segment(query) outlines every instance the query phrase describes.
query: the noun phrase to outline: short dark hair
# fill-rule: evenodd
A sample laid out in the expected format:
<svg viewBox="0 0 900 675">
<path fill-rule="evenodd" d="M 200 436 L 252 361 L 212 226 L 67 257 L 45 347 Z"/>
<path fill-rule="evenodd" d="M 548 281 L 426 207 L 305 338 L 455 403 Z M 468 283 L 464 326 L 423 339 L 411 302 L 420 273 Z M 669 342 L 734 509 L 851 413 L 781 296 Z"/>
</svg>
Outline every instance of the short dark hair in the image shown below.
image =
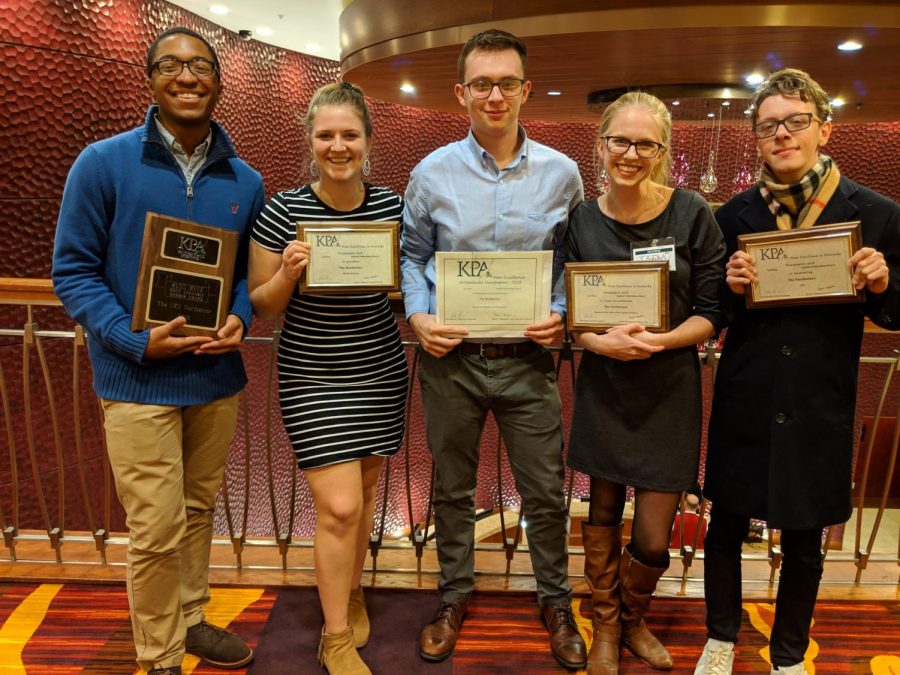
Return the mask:
<svg viewBox="0 0 900 675">
<path fill-rule="evenodd" d="M 823 123 L 831 118 L 831 105 L 828 94 L 824 90 L 809 74 L 799 69 L 784 68 L 770 74 L 766 80 L 760 84 L 751 98 L 752 122 L 754 126 L 758 120 L 758 113 L 759 107 L 764 100 L 772 96 L 778 95 L 799 97 L 802 102 L 811 102 L 815 105 L 817 118 Z"/>
<path fill-rule="evenodd" d="M 460 84 L 464 83 L 466 59 L 472 51 L 479 50 L 493 52 L 513 49 L 519 54 L 522 64 L 523 76 L 527 76 L 527 50 L 523 42 L 517 37 L 508 32 L 497 29 L 488 29 L 473 36 L 466 42 L 461 51 L 458 60 L 458 80 Z"/>
<path fill-rule="evenodd" d="M 154 40 L 148 49 L 146 57 L 147 78 L 152 77 L 152 73 L 155 61 L 156 53 L 159 43 L 163 40 L 171 36 L 181 34 L 195 38 L 202 42 L 207 48 L 211 54 L 216 74 L 221 81 L 221 72 L 218 57 L 216 51 L 207 39 L 195 31 L 185 27 L 172 27 L 159 34 Z"/>
</svg>

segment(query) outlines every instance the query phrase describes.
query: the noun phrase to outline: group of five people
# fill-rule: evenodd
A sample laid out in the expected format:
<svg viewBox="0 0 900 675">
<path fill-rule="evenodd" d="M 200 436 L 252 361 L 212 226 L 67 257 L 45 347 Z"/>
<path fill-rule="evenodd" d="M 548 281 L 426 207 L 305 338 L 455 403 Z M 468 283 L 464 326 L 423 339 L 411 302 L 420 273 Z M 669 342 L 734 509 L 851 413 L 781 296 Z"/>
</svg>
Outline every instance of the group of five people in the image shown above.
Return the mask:
<svg viewBox="0 0 900 675">
<path fill-rule="evenodd" d="M 235 394 L 247 383 L 237 349 L 253 317 L 285 317 L 278 349 L 278 386 L 285 428 L 316 505 L 315 568 L 324 620 L 318 658 L 331 675 L 370 673 L 359 652 L 371 635 L 361 580 L 382 461 L 400 448 L 409 383 L 399 330 L 384 293 L 320 296 L 297 289 L 312 252 L 296 235 L 297 222 L 402 221 L 402 286 L 407 320 L 420 344 L 419 375 L 427 440 L 435 465 L 434 497 L 441 604 L 419 636 L 418 653 L 428 662 L 451 656 L 474 588 L 475 491 L 481 433 L 489 411 L 497 421 L 528 522 L 528 547 L 552 654 L 563 667 L 615 674 L 622 644 L 655 669 L 672 669 L 672 657 L 643 623 L 654 588 L 669 564 L 668 544 L 679 496 L 697 481 L 702 422 L 700 373 L 695 345 L 729 326 L 710 421 L 706 491 L 715 503 L 706 541 L 705 574 L 709 639 L 697 665 L 698 673 L 730 673 L 741 615 L 740 547 L 752 516 L 781 529 L 784 562 L 771 641 L 772 670 L 801 673 L 821 571 L 821 527 L 848 518 L 856 377 L 864 314 L 889 329 L 900 308 L 896 269 L 900 252 L 900 206 L 844 177 L 822 150 L 831 131 L 828 97 L 804 72 L 787 69 L 773 74 L 753 97 L 753 124 L 764 168 L 761 182 L 714 213 L 697 193 L 668 187 L 672 122 L 664 105 L 649 93 L 631 92 L 605 108 L 595 149 L 610 189 L 587 203 L 576 163 L 528 137 L 518 116 L 531 91 L 524 43 L 506 31 L 484 30 L 464 44 L 454 93 L 470 117 L 468 137 L 432 152 L 412 172 L 404 197 L 368 183 L 373 124 L 361 89 L 345 83 L 324 86 L 312 97 L 305 120 L 314 182 L 265 199 L 260 175 L 237 158 L 224 130 L 210 119 L 223 83 L 216 50 L 196 32 L 177 27 L 160 34 L 147 53 L 147 85 L 154 100 L 142 127 L 88 146 L 72 168 L 61 205 L 53 263 L 54 286 L 70 315 L 86 328 L 113 472 L 129 530 L 127 583 L 138 664 L 153 674 L 179 673 L 185 652 L 227 669 L 248 664 L 253 652 L 238 636 L 204 621 L 213 508 L 236 418 Z M 671 331 L 653 334 L 637 323 L 574 336 L 582 350 L 567 463 L 590 476 L 590 518 L 582 525 L 586 576 L 593 604 L 593 637 L 589 654 L 572 615 L 568 567 L 562 415 L 550 345 L 564 333 L 564 261 L 629 260 L 635 244 L 669 241 Z M 229 317 L 215 338 L 179 336 L 183 317 L 145 331 L 130 330 L 144 216 L 149 210 L 208 223 L 249 236 L 249 250 L 238 262 Z M 436 251 L 555 251 L 550 315 L 513 340 L 469 340 L 467 327 L 437 323 L 435 297 Z M 860 219 L 863 246 L 849 261 L 856 286 L 867 290 L 865 304 L 746 310 L 742 295 L 756 278 L 755 260 L 737 248 L 737 234 Z M 627 485 L 636 489 L 631 541 L 622 548 L 622 519 Z"/>
</svg>

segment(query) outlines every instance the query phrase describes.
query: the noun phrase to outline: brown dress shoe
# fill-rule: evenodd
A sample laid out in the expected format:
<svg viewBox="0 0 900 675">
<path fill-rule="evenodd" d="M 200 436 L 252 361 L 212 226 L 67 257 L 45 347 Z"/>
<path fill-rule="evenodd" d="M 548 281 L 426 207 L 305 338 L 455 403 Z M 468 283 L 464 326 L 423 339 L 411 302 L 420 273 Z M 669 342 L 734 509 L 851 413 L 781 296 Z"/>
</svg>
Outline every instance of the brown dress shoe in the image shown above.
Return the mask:
<svg viewBox="0 0 900 675">
<path fill-rule="evenodd" d="M 432 621 L 424 626 L 420 634 L 419 643 L 419 654 L 424 660 L 435 662 L 444 660 L 451 655 L 458 637 L 458 632 L 465 616 L 467 607 L 467 599 L 454 603 L 442 602 Z"/>
<path fill-rule="evenodd" d="M 570 605 L 547 605 L 542 607 L 542 619 L 550 635 L 551 650 L 558 663 L 567 668 L 576 670 L 585 668 L 587 661 L 587 649 L 576 625 Z"/>
</svg>

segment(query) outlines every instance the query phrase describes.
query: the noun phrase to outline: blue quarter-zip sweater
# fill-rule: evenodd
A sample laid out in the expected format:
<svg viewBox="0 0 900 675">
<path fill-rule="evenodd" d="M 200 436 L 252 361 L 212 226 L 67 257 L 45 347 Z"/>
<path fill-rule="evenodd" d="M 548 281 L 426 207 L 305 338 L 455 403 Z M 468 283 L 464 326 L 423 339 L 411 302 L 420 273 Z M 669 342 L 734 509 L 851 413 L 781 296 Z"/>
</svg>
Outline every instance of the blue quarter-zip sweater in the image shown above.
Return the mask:
<svg viewBox="0 0 900 675">
<path fill-rule="evenodd" d="M 146 213 L 152 211 L 240 232 L 230 311 L 243 321 L 246 333 L 252 318 L 246 279 L 249 232 L 266 199 L 260 174 L 238 158 L 224 129 L 212 122 L 213 138 L 206 160 L 189 187 L 178 164 L 164 144 L 155 123 L 156 105 L 149 108 L 144 126 L 89 145 L 76 160 L 67 178 L 57 226 L 52 269 L 54 288 L 70 316 L 87 330 L 96 393 L 102 398 L 139 403 L 184 406 L 205 403 L 239 392 L 247 382 L 240 354 L 206 355 L 184 354 L 171 359 L 147 360 L 142 358 L 149 339 L 149 329 L 135 332 L 130 329 Z"/>
</svg>

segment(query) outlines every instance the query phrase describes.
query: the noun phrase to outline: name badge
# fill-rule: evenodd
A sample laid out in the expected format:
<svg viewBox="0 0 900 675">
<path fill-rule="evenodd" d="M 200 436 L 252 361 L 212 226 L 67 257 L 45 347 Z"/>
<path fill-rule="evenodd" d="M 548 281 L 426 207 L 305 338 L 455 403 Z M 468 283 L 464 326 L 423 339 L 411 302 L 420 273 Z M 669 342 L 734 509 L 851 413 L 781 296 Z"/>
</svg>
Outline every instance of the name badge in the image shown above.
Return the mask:
<svg viewBox="0 0 900 675">
<path fill-rule="evenodd" d="M 631 248 L 632 260 L 638 262 L 668 262 L 670 272 L 676 271 L 675 241 L 673 237 L 667 237 L 646 242 L 635 242 L 631 244 Z"/>
</svg>

